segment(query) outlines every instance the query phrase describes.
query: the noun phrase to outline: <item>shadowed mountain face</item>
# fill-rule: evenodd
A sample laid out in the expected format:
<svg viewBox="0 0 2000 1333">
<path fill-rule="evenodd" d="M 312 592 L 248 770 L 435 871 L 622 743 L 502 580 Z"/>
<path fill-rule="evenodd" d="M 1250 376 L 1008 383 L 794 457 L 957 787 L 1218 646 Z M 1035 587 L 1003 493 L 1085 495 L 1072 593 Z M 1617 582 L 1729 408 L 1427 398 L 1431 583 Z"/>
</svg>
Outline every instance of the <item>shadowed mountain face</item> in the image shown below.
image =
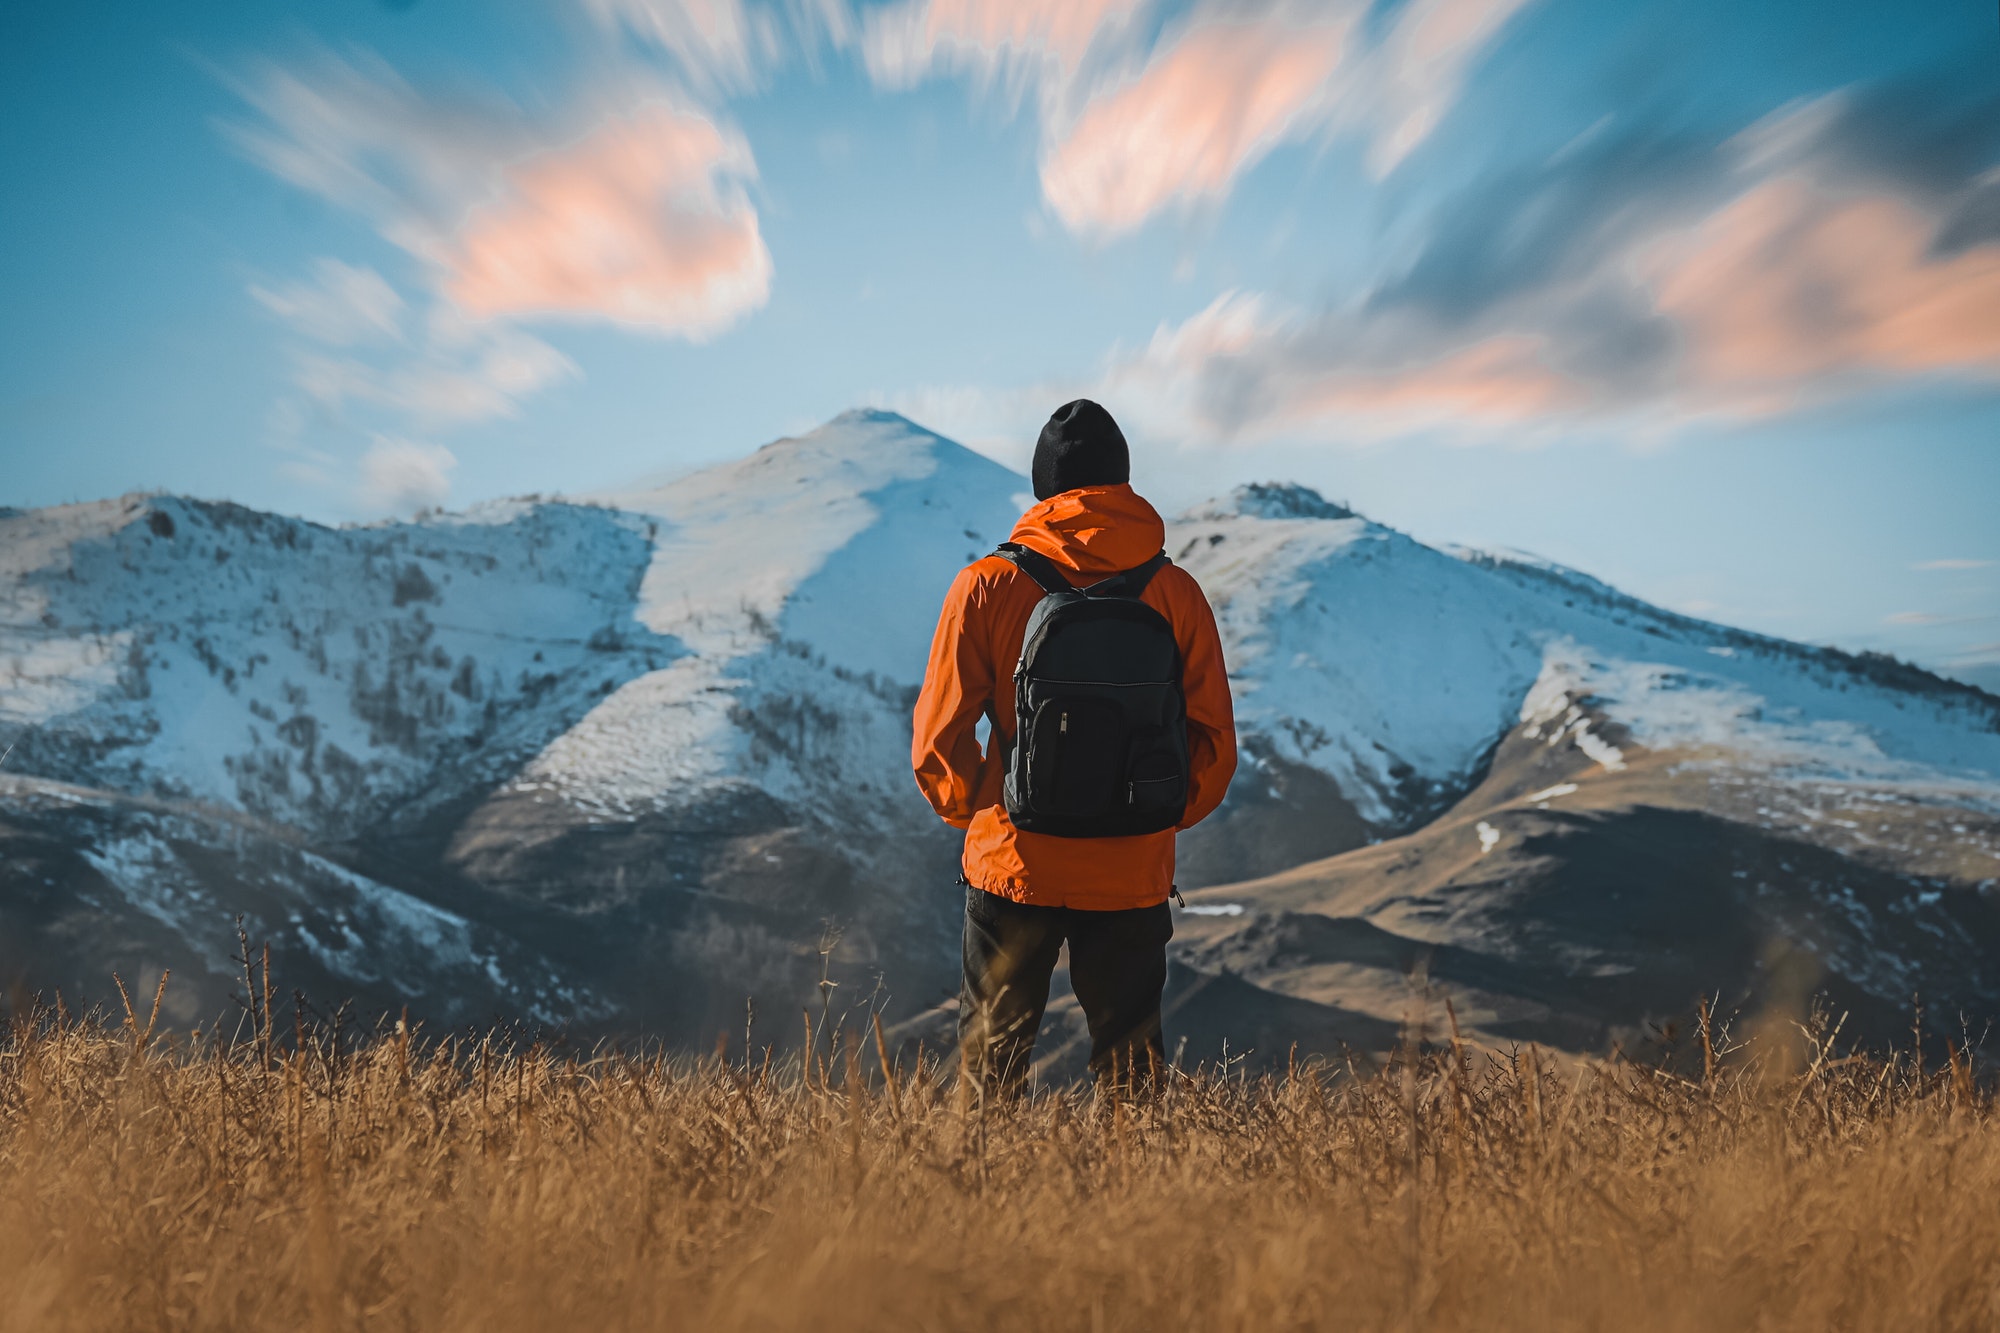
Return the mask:
<svg viewBox="0 0 2000 1333">
<path fill-rule="evenodd" d="M 252 940 L 271 940 L 280 977 L 320 999 L 454 1023 L 513 1017 L 590 1032 L 650 1030 L 703 1046 L 756 1005 L 762 1036 L 783 1040 L 817 986 L 825 944 L 842 1004 L 868 996 L 927 1031 L 955 980 L 957 835 L 934 819 L 908 776 L 909 717 L 939 602 L 954 572 L 1004 538 L 1025 499 L 1025 479 L 890 414 L 862 412 L 665 486 L 577 503 L 514 502 L 408 523 L 336 530 L 206 502 L 152 496 L 0 516 L 0 743 L 16 747 L 0 774 L 0 977 L 102 1000 L 113 968 L 143 985 L 171 966 L 170 1013 L 189 1021 L 227 1010 L 239 913 Z M 1989 966 L 2000 864 L 2000 701 L 1897 664 L 1783 643 L 1667 614 L 1574 573 L 1519 557 L 1433 550 L 1294 487 L 1261 484 L 1198 507 L 1169 524 L 1168 550 L 1210 593 L 1232 668 L 1244 764 L 1223 811 L 1181 840 L 1181 883 L 1203 888 L 1180 921 L 1169 1021 L 1196 1055 L 1383 1045 L 1405 1019 L 1417 967 L 1477 1036 L 1600 1049 L 1715 993 L 1749 1012 L 1790 1013 L 1824 989 L 1866 1034 L 1904 1030 L 1912 990 L 1937 1014 L 2000 1011 Z M 1051 1011 L 1053 1053 L 1075 1017 L 1060 1001 Z"/>
<path fill-rule="evenodd" d="M 1929 1030 L 1959 1040 L 2000 1013 L 2000 818 L 1954 791 L 1749 768 L 1739 755 L 1695 749 L 1646 751 L 1598 714 L 1597 729 L 1622 743 L 1615 771 L 1522 725 L 1502 742 L 1483 782 L 1444 815 L 1412 834 L 1263 878 L 1195 893 L 1175 957 L 1192 974 L 1220 976 L 1350 1022 L 1357 1015 L 1396 1025 L 1427 1016 L 1433 1037 L 1445 1030 L 1447 999 L 1466 1035 L 1497 1045 L 1533 1042 L 1578 1052 L 1655 1047 L 1682 1033 L 1704 997 L 1741 1030 L 1787 1028 L 1817 1004 L 1844 1021 L 1843 1037 L 1878 1044 L 1907 1039 L 1919 1003 Z"/>
</svg>

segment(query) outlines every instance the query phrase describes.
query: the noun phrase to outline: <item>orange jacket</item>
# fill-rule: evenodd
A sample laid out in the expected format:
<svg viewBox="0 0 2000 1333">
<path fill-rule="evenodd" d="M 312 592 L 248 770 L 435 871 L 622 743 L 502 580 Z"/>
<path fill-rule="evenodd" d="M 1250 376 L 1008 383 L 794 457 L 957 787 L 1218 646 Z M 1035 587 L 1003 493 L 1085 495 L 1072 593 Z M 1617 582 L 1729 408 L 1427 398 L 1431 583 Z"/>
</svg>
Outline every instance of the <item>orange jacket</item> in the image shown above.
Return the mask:
<svg viewBox="0 0 2000 1333">
<path fill-rule="evenodd" d="M 1027 621 L 1043 592 L 1026 573 L 996 554 L 962 569 L 945 599 L 915 713 L 912 758 L 917 783 L 942 819 L 967 831 L 962 862 L 966 878 L 977 888 L 1024 903 L 1102 911 L 1151 906 L 1165 900 L 1173 883 L 1175 831 L 1116 838 L 1080 839 L 1024 832 L 1014 828 L 1001 803 L 1005 744 L 1016 728 L 1012 673 L 1020 655 Z M 1236 749 L 1232 704 L 1219 639 L 1209 604 L 1193 576 L 1169 564 L 1151 580 L 1142 598 L 1170 621 L 1182 654 L 1191 782 L 1182 829 L 1194 825 L 1219 805 L 1235 769 Z M 1075 489 L 1038 503 L 1024 514 L 1009 539 L 1051 558 L 1080 586 L 1141 564 L 1163 548 L 1164 524 L 1155 510 L 1126 484 Z M 982 752 L 975 728 L 990 704 L 997 718 L 996 734 Z"/>
</svg>

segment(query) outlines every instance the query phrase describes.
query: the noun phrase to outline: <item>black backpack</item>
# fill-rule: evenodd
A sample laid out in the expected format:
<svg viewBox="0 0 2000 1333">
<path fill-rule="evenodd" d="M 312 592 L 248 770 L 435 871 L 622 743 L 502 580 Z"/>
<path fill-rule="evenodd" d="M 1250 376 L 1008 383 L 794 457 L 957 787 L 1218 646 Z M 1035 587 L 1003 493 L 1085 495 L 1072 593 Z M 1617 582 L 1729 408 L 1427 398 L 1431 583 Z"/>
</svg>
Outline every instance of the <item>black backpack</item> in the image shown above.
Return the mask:
<svg viewBox="0 0 2000 1333">
<path fill-rule="evenodd" d="M 1037 582 L 1044 594 L 1029 618 L 1014 679 L 1017 726 L 1008 751 L 1003 793 L 1004 807 L 1017 829 L 1066 837 L 1114 837 L 1150 833 L 1176 827 L 1185 812 L 1189 769 L 1181 654 L 1169 621 L 1140 598 L 1151 579 L 1169 561 L 1164 551 L 1137 567 L 1083 588 L 1073 588 L 1053 561 L 1016 543 L 1004 543 L 996 551 Z"/>
</svg>

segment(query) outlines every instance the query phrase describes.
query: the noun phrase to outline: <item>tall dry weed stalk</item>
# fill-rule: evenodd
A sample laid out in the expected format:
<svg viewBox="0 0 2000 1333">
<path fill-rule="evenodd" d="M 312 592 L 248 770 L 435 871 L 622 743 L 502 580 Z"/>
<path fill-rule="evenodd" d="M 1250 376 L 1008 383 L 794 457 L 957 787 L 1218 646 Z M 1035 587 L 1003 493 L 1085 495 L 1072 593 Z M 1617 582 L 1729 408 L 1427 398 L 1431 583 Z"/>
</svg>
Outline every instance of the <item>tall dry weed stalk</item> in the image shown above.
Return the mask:
<svg viewBox="0 0 2000 1333">
<path fill-rule="evenodd" d="M 1839 1056 L 1823 1036 L 1806 1073 L 1777 1079 L 1749 1051 L 1718 1046 L 1705 1012 L 1700 1080 L 1655 1069 L 1475 1052 L 1456 1032 L 1441 1051 L 1411 1041 L 1385 1068 L 1290 1061 L 1284 1076 L 1173 1072 L 1158 1095 L 1128 1102 L 1070 1088 L 1001 1103 L 957 1099 L 935 1061 L 900 1062 L 882 1033 L 818 1034 L 819 1061 L 527 1046 L 495 1034 L 427 1039 L 398 1023 L 360 1041 L 301 1015 L 282 1035 L 260 983 L 249 1036 L 159 1033 L 131 1007 L 123 1028 L 41 1011 L 17 1017 L 0 1054 L 0 1329 L 1065 1329 L 1991 1329 L 2000 1321 L 2000 1119 L 1961 1049 L 1937 1072 L 1906 1058 Z"/>
</svg>

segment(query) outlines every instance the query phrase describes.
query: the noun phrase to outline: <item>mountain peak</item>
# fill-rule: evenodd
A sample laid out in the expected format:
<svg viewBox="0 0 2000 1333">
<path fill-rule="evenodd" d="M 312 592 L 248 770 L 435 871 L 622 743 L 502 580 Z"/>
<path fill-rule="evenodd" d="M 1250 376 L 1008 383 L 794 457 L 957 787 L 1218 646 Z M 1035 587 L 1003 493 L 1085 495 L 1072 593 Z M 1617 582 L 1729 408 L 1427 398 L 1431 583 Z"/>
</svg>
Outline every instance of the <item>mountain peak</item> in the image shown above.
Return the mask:
<svg viewBox="0 0 2000 1333">
<path fill-rule="evenodd" d="M 827 425 L 874 424 L 900 425 L 911 429 L 925 430 L 900 413 L 891 410 L 868 407 L 855 407 L 841 412 L 829 421 Z"/>
<path fill-rule="evenodd" d="M 1351 509 L 1328 500 L 1312 488 L 1299 483 L 1264 482 L 1239 485 L 1225 496 L 1204 502 L 1187 511 L 1184 517 L 1191 519 L 1209 519 L 1229 517 L 1249 517 L 1273 519 L 1346 519 L 1356 517 Z"/>
<path fill-rule="evenodd" d="M 895 411 L 866 407 L 848 409 L 805 432 L 773 439 L 756 450 L 749 458 L 779 454 L 828 451 L 843 456 L 878 452 L 886 446 L 897 451 L 913 446 L 932 448 L 942 445 L 964 447 Z"/>
</svg>

